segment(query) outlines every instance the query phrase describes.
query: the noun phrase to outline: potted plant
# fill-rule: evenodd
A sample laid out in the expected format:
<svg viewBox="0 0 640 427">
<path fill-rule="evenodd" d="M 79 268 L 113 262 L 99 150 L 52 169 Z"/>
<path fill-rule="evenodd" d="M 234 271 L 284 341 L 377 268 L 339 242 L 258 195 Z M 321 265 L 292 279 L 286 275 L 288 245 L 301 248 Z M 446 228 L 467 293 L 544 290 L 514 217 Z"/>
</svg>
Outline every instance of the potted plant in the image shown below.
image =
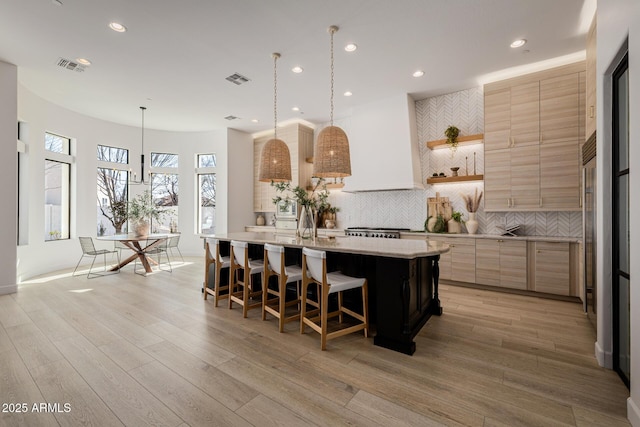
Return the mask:
<svg viewBox="0 0 640 427">
<path fill-rule="evenodd" d="M 278 193 L 290 193 L 284 196 L 278 196 L 273 199 L 273 203 L 277 204 L 282 201 L 286 202 L 292 199 L 296 201 L 300 210 L 298 225 L 298 232 L 302 238 L 316 237 L 317 230 L 318 212 L 321 206 L 330 206 L 327 202 L 329 192 L 326 187 L 325 181 L 321 177 L 310 191 L 298 186 L 292 188 L 290 182 L 272 182 L 271 185 L 274 186 Z"/>
<path fill-rule="evenodd" d="M 136 196 L 128 202 L 127 217 L 131 222 L 133 232 L 138 236 L 149 234 L 150 220 L 160 221 L 165 215 L 165 211 L 160 209 L 153 200 L 150 191 L 146 190 L 143 193 Z"/>
<path fill-rule="evenodd" d="M 425 222 L 425 231 L 433 233 L 444 233 L 446 230 L 446 223 L 442 215 L 434 216 L 429 216 Z"/>
<path fill-rule="evenodd" d="M 459 130 L 456 126 L 450 125 L 445 131 L 444 133 L 447 139 L 446 143 L 454 154 L 456 150 L 458 145 L 458 141 L 457 139 L 459 135 L 460 131 Z"/>
<path fill-rule="evenodd" d="M 463 216 L 462 218 L 462 213 L 457 211 L 453 211 L 451 217 L 451 218 L 447 223 L 447 227 L 448 233 L 453 233 L 455 234 L 460 233 L 461 229 L 461 224 L 464 223 Z"/>
</svg>

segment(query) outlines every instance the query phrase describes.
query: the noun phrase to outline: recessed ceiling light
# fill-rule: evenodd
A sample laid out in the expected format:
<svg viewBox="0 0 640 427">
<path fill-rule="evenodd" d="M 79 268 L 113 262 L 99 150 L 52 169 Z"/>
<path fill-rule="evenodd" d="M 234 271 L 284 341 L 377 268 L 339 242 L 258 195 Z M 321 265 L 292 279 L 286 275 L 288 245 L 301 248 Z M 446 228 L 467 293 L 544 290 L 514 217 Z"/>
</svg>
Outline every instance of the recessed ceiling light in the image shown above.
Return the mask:
<svg viewBox="0 0 640 427">
<path fill-rule="evenodd" d="M 357 45 L 353 43 L 350 43 L 346 45 L 344 49 L 348 52 L 352 52 L 356 50 L 357 49 Z"/>
<path fill-rule="evenodd" d="M 127 28 L 123 25 L 117 22 L 110 22 L 108 27 L 117 32 L 126 32 L 127 30 Z"/>
<path fill-rule="evenodd" d="M 257 119 L 252 119 L 251 122 L 253 123 L 257 123 L 260 121 Z"/>
<path fill-rule="evenodd" d="M 524 39 L 519 39 L 514 41 L 510 44 L 511 49 L 512 48 L 517 48 L 522 46 L 526 44 L 527 41 Z"/>
<path fill-rule="evenodd" d="M 300 108 L 296 106 L 297 107 L 292 107 L 292 111 L 300 111 Z"/>
<path fill-rule="evenodd" d="M 412 75 L 414 76 L 412 77 L 422 77 L 424 75 L 424 71 L 420 70 L 415 71 Z"/>
<path fill-rule="evenodd" d="M 85 58 L 77 58 L 76 61 L 81 64 L 87 66 L 91 65 L 91 61 Z"/>
<path fill-rule="evenodd" d="M 301 73 L 303 72 L 303 68 L 299 66 L 296 66 L 292 68 L 292 72 L 297 73 Z"/>
<path fill-rule="evenodd" d="M 348 97 L 353 95 L 351 91 L 346 91 L 345 93 L 344 91 L 344 96 Z"/>
</svg>

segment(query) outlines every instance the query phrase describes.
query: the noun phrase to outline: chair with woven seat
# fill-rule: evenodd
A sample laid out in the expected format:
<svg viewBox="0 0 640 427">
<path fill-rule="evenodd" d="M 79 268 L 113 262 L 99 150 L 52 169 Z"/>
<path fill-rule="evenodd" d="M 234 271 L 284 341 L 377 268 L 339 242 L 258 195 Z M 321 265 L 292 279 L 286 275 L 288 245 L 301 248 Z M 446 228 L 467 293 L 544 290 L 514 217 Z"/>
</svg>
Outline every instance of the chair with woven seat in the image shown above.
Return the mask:
<svg viewBox="0 0 640 427">
<path fill-rule="evenodd" d="M 116 254 L 118 261 L 118 266 L 120 263 L 120 258 L 119 254 L 116 250 L 112 250 L 102 249 L 96 250 L 93 241 L 92 237 L 79 237 L 79 241 L 83 252 L 71 276 L 75 275 L 76 272 L 80 263 L 85 256 L 89 257 L 93 257 L 91 265 L 87 274 L 87 278 L 93 278 L 90 276 L 96 277 L 105 275 L 107 270 L 106 255 L 109 254 Z M 96 259 L 98 255 L 103 255 L 104 261 L 104 273 L 93 273 L 92 270 Z M 119 267 L 117 271 L 119 273 Z"/>
<path fill-rule="evenodd" d="M 217 307 L 220 299 L 228 298 L 228 293 L 223 294 L 220 292 L 229 290 L 228 282 L 223 286 L 221 286 L 221 270 L 230 268 L 230 257 L 222 257 L 220 251 L 220 245 L 218 239 L 208 238 L 205 241 L 205 273 L 204 298 L 206 301 L 209 294 L 213 295 L 214 301 L 214 306 Z M 213 288 L 209 288 L 210 272 L 213 268 L 214 280 Z"/>
<path fill-rule="evenodd" d="M 279 331 L 283 333 L 284 324 L 295 320 L 299 320 L 300 317 L 299 308 L 294 315 L 286 316 L 286 308 L 294 305 L 298 307 L 300 303 L 298 282 L 302 281 L 302 269 L 296 265 L 285 266 L 285 250 L 283 246 L 275 245 L 266 243 L 264 246 L 264 273 L 263 292 L 262 319 L 266 321 L 266 314 L 269 313 L 278 319 Z M 286 291 L 288 283 L 296 283 L 296 296 L 295 300 L 286 301 Z M 270 277 L 276 276 L 278 280 L 276 289 L 272 289 L 268 286 Z"/>
<path fill-rule="evenodd" d="M 178 234 L 178 235 L 170 237 L 167 244 L 167 249 L 171 255 L 172 257 L 173 255 L 173 249 L 177 250 L 177 251 L 180 256 L 183 263 L 184 263 L 184 259 L 182 254 L 179 248 L 180 234 Z"/>
<path fill-rule="evenodd" d="M 321 335 L 321 350 L 326 350 L 327 340 L 335 338 L 358 331 L 363 330 L 365 339 L 368 335 L 368 309 L 367 305 L 368 291 L 367 279 L 363 278 L 357 278 L 345 275 L 340 272 L 333 272 L 327 273 L 326 252 L 305 248 L 303 250 L 303 259 L 302 264 L 303 274 L 301 298 L 301 316 L 300 329 L 301 333 L 305 333 L 305 326 L 309 326 Z M 343 291 L 362 288 L 362 314 L 357 313 L 343 306 Z M 341 324 L 345 313 L 360 322 L 349 326 L 329 332 L 327 327 L 329 318 L 338 316 Z M 313 303 L 314 309 L 307 311 L 308 298 L 307 294 L 309 285 L 316 284 L 318 300 Z M 338 307 L 336 311 L 328 312 L 329 295 L 337 292 L 337 299 Z"/>
<path fill-rule="evenodd" d="M 243 317 L 246 318 L 249 309 L 262 307 L 262 289 L 258 290 L 254 289 L 253 275 L 264 273 L 264 266 L 261 259 L 259 263 L 249 259 L 248 251 L 249 247 L 248 243 L 232 240 L 231 245 L 229 281 L 229 309 L 231 309 L 234 302 L 242 306 L 243 312 Z"/>
</svg>

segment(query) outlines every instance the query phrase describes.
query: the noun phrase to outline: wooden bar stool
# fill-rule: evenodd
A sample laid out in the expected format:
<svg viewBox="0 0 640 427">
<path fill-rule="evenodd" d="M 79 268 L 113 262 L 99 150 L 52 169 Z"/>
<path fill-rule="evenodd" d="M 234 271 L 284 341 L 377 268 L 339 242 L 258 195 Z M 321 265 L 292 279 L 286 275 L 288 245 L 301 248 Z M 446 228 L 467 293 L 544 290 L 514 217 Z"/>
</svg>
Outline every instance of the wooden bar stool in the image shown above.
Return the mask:
<svg viewBox="0 0 640 427">
<path fill-rule="evenodd" d="M 243 307 L 243 317 L 246 318 L 248 310 L 254 308 L 262 307 L 262 289 L 258 291 L 254 289 L 252 277 L 257 274 L 263 273 L 264 267 L 261 259 L 259 263 L 255 261 L 249 260 L 248 249 L 249 243 L 231 240 L 231 244 L 229 288 L 229 309 L 231 309 L 234 301 Z M 250 302 L 253 297 L 261 297 L 255 302 Z M 240 279 L 240 271 L 242 271 L 242 279 Z"/>
<path fill-rule="evenodd" d="M 305 333 L 305 325 L 309 326 L 321 335 L 321 350 L 326 350 L 326 341 L 338 337 L 364 329 L 364 336 L 368 337 L 368 311 L 367 302 L 368 294 L 367 279 L 351 277 L 338 272 L 327 273 L 326 258 L 326 252 L 305 248 L 303 250 L 303 259 L 302 264 L 303 274 L 301 298 L 301 316 L 300 329 L 301 333 Z M 344 307 L 342 295 L 343 291 L 357 288 L 362 288 L 363 315 L 361 315 Z M 328 318 L 338 316 L 341 324 L 343 320 L 343 313 L 361 321 L 354 325 L 327 333 Z M 315 308 L 307 312 L 306 307 L 309 302 L 307 295 L 309 284 L 316 284 L 318 288 L 318 301 L 312 304 Z M 328 295 L 338 293 L 338 310 L 328 313 Z"/>
<path fill-rule="evenodd" d="M 228 298 L 228 293 L 224 294 L 221 294 L 222 291 L 228 291 L 229 288 L 228 283 L 222 286 L 220 277 L 222 269 L 229 268 L 230 266 L 230 257 L 223 257 L 220 253 L 220 245 L 218 239 L 207 238 L 205 242 L 205 270 L 204 299 L 207 300 L 207 297 L 210 293 L 214 298 L 214 306 L 217 307 L 220 299 Z M 214 284 L 213 288 L 208 288 L 210 269 L 213 264 L 214 270 Z"/>
<path fill-rule="evenodd" d="M 263 292 L 262 319 L 266 321 L 266 314 L 269 313 L 278 319 L 279 328 L 279 332 L 283 332 L 284 323 L 300 319 L 299 308 L 294 315 L 286 316 L 286 308 L 293 305 L 299 306 L 300 302 L 300 297 L 298 284 L 296 284 L 296 299 L 286 302 L 286 288 L 288 283 L 292 283 L 301 282 L 303 273 L 301 268 L 295 265 L 289 266 L 285 266 L 285 250 L 283 246 L 275 245 L 266 243 L 264 247 L 264 273 Z M 270 276 L 277 276 L 278 280 L 277 289 L 271 289 L 268 285 Z M 269 298 L 269 296 L 274 296 L 274 298 Z"/>
</svg>

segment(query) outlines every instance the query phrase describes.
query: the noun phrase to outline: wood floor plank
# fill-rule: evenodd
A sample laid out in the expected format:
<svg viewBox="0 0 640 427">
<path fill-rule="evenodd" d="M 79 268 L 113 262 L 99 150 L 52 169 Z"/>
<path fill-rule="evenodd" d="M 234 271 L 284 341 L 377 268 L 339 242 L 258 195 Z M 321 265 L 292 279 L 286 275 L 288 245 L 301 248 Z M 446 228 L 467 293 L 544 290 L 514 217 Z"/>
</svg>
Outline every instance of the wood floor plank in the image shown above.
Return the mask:
<svg viewBox="0 0 640 427">
<path fill-rule="evenodd" d="M 0 412 L 0 425 L 21 427 L 26 426 L 59 426 L 52 413 L 40 412 L 32 412 L 32 404 L 38 404 L 46 401 L 31 376 L 27 368 L 24 364 L 17 351 L 11 350 L 1 354 L 0 373 L 0 403 L 15 404 L 26 404 L 26 408 L 27 412 L 20 412 L 14 411 Z"/>
<path fill-rule="evenodd" d="M 28 323 L 7 328 L 6 331 L 13 343 L 28 369 L 32 369 L 38 366 L 44 365 L 63 358 L 62 354 L 56 348 L 40 330 L 37 326 L 32 323 Z"/>
<path fill-rule="evenodd" d="M 107 427 L 112 426 L 123 426 L 122 422 L 118 418 L 106 405 L 66 360 L 59 360 L 46 365 L 41 365 L 31 370 L 32 375 L 47 402 L 57 403 L 61 405 L 69 404 L 70 411 L 54 414 L 60 425 L 72 427 L 80 425 L 85 426 Z"/>
<path fill-rule="evenodd" d="M 4 328 L 1 324 L 0 327 L 0 354 L 1 354 L 8 351 L 15 351 L 15 347 L 6 332 Z"/>
<path fill-rule="evenodd" d="M 235 412 L 254 426 L 269 427 L 273 427 L 290 426 L 294 427 L 315 426 L 315 423 L 302 417 L 298 414 L 292 411 L 263 395 L 258 395 Z"/>
<path fill-rule="evenodd" d="M 120 339 L 98 347 L 99 349 L 121 368 L 125 371 L 141 366 L 154 360 L 150 355 L 125 339 Z"/>
<path fill-rule="evenodd" d="M 368 418 L 380 425 L 387 426 L 414 426 L 435 427 L 444 426 L 445 424 L 436 421 L 389 401 L 362 390 L 360 390 L 348 404 L 347 408 Z"/>
<path fill-rule="evenodd" d="M 78 338 L 73 337 L 56 343 L 56 345 L 83 378 L 120 419 L 124 424 L 132 426 L 175 426 L 183 422 L 174 413 L 119 367 L 84 337 Z"/>
<path fill-rule="evenodd" d="M 11 295 L 0 295 L 0 323 L 5 329 L 9 327 L 20 325 L 20 324 L 31 323 L 29 316 L 25 312 L 15 301 Z"/>
<path fill-rule="evenodd" d="M 179 416 L 189 424 L 194 426 L 217 425 L 240 426 L 251 426 L 247 421 L 163 365 L 158 362 L 153 362 L 134 369 L 129 373 L 139 382 Z"/>
<path fill-rule="evenodd" d="M 258 395 L 257 391 L 241 382 L 237 381 L 221 370 L 168 342 L 163 342 L 144 349 L 157 360 L 176 372 L 180 376 L 199 388 L 231 410 L 236 410 Z"/>
<path fill-rule="evenodd" d="M 53 342 L 79 335 L 79 332 L 50 308 L 47 307 L 41 310 L 33 311 L 27 313 L 35 325 L 46 335 L 49 340 Z"/>
</svg>

